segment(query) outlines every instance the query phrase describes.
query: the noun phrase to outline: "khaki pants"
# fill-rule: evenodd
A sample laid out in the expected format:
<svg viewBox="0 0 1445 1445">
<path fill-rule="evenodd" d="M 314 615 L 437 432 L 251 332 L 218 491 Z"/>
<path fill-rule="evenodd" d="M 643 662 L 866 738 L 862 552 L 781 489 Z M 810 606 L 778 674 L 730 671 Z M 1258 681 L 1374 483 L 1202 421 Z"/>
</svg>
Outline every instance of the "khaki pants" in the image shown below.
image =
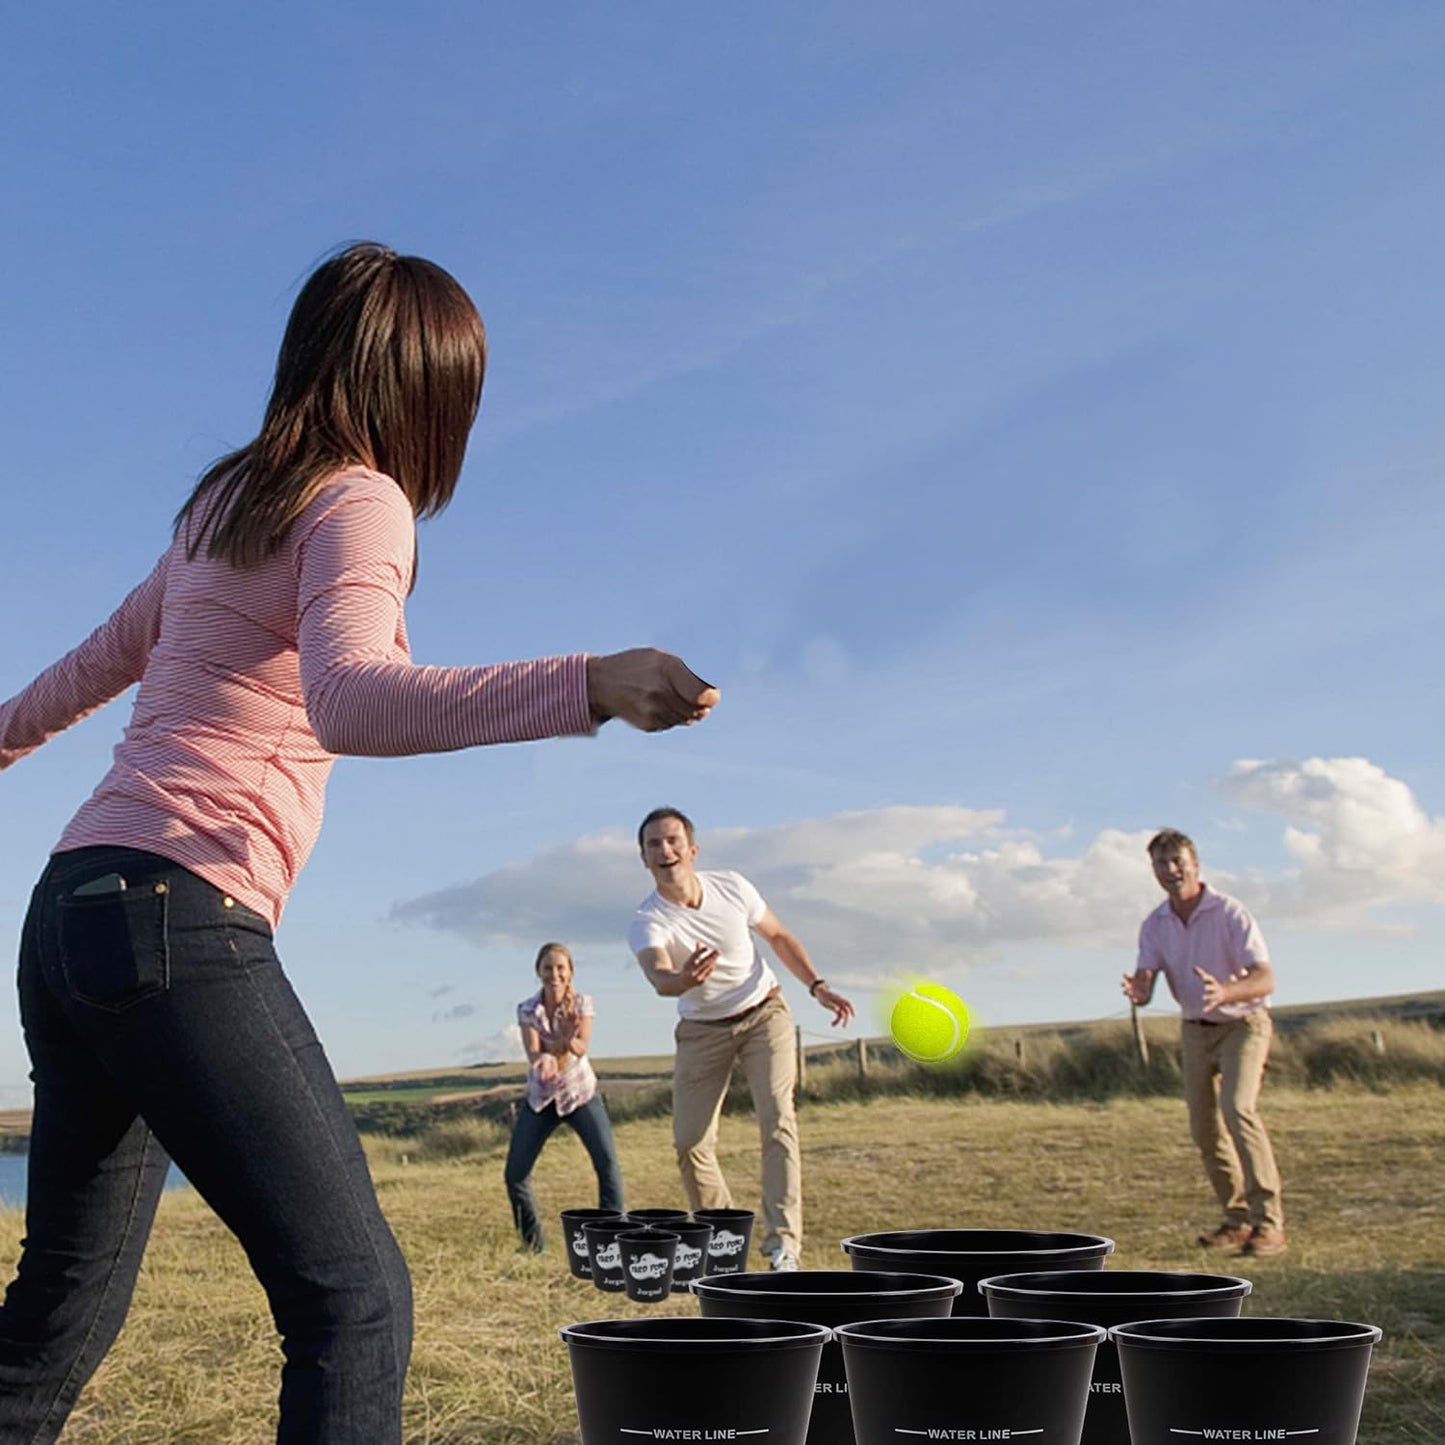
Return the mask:
<svg viewBox="0 0 1445 1445">
<path fill-rule="evenodd" d="M 1226 1223 L 1280 1227 L 1284 1226 L 1280 1178 L 1271 1143 L 1256 1109 L 1273 1030 L 1269 1012 L 1261 1010 L 1242 1019 L 1211 1025 L 1188 1019 L 1182 1022 L 1182 1072 L 1192 1138 L 1201 1155 L 1206 1173 L 1223 1209 Z"/>
<path fill-rule="evenodd" d="M 685 1193 L 691 1208 L 732 1208 L 732 1198 L 715 1156 L 719 1117 L 735 1062 L 740 1063 L 752 1094 L 761 1136 L 762 1236 L 759 1243 L 765 1254 L 783 1245 L 800 1252 L 803 1233 L 800 1150 L 793 1095 L 795 1080 L 794 1035 L 790 1012 L 780 995 L 733 1024 L 680 1020 L 674 1033 L 677 1047 L 673 1084 L 674 1139 Z"/>
</svg>

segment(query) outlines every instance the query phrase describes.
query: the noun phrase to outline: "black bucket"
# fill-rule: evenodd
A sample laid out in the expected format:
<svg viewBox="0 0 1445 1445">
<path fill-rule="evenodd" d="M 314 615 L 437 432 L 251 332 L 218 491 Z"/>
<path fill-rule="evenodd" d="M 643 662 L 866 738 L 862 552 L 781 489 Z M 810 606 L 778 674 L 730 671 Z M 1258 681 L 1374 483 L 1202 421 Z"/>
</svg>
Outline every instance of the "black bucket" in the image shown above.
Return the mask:
<svg viewBox="0 0 1445 1445">
<path fill-rule="evenodd" d="M 669 1232 L 676 1234 L 679 1240 L 674 1262 L 672 1289 L 674 1293 L 688 1293 L 692 1281 L 705 1275 L 708 1265 L 708 1247 L 712 1237 L 712 1226 L 706 1222 L 669 1225 Z"/>
<path fill-rule="evenodd" d="M 1118 1349 L 1130 1427 L 1135 1441 L 1244 1440 L 1287 1440 L 1302 1445 L 1355 1445 L 1373 1344 L 1382 1336 L 1379 1328 L 1368 1324 L 1314 1319 L 1244 1317 L 1152 1320 L 1118 1325 L 1109 1332 Z"/>
<path fill-rule="evenodd" d="M 690 1217 L 687 1210 L 675 1207 L 666 1208 L 648 1208 L 626 1211 L 626 1217 L 640 1227 L 672 1228 L 676 1224 L 688 1223 Z"/>
<path fill-rule="evenodd" d="M 978 1285 L 991 1317 L 1068 1320 L 1109 1327 L 1141 1319 L 1168 1317 L 1237 1317 L 1252 1285 L 1248 1279 L 1216 1274 L 1135 1270 L 1060 1270 L 999 1276 L 981 1280 Z M 1098 1346 L 1081 1445 L 1131 1445 L 1117 1350 L 1112 1340 Z"/>
<path fill-rule="evenodd" d="M 857 1445 L 904 1445 L 913 1439 L 1042 1441 L 1050 1445 L 1079 1445 L 1095 1352 L 1106 1333 L 1101 1327 L 1075 1322 L 955 1316 L 949 1318 L 876 1320 L 839 1326 L 834 1336 L 842 1345 Z"/>
<path fill-rule="evenodd" d="M 839 1270 L 751 1273 L 699 1279 L 693 1286 L 704 1317 L 761 1318 L 799 1321 L 829 1327 L 876 1317 L 946 1317 L 961 1285 L 955 1280 L 934 1276 Z M 851 1445 L 853 1435 L 846 1376 L 840 1345 L 831 1341 L 823 1347 L 808 1434 L 809 1445 Z"/>
<path fill-rule="evenodd" d="M 668 1298 L 671 1292 L 675 1255 L 679 1238 L 676 1233 L 653 1228 L 639 1228 L 621 1232 L 615 1237 L 621 1249 L 625 1291 L 628 1298 L 639 1303 L 657 1303 Z"/>
<path fill-rule="evenodd" d="M 568 1345 L 583 1445 L 609 1445 L 647 1440 L 737 1440 L 769 1445 L 804 1445 L 820 1355 L 828 1330 L 797 1322 L 663 1317 L 649 1319 L 601 1321 L 568 1326 L 558 1332 Z"/>
<path fill-rule="evenodd" d="M 745 1273 L 755 1215 L 753 1211 L 733 1208 L 697 1209 L 693 1214 L 694 1221 L 711 1224 L 713 1232 L 709 1247 L 708 1275 Z"/>
<path fill-rule="evenodd" d="M 854 1270 L 904 1271 L 940 1275 L 959 1280 L 964 1287 L 953 1306 L 953 1315 L 987 1315 L 987 1306 L 976 1287 L 981 1278 L 1010 1273 L 1043 1270 L 1100 1270 L 1115 1242 L 1100 1235 L 1019 1229 L 919 1229 L 862 1234 L 841 1241 Z"/>
<path fill-rule="evenodd" d="M 597 1288 L 607 1292 L 624 1292 L 625 1278 L 617 1235 L 637 1228 L 622 1215 L 611 1219 L 590 1221 L 582 1226 L 588 1247 L 592 1281 Z"/>
<path fill-rule="evenodd" d="M 591 1279 L 590 1257 L 586 1237 L 582 1227 L 587 1223 L 607 1219 L 621 1218 L 621 1211 L 595 1208 L 575 1208 L 561 1210 L 562 1232 L 570 1270 L 573 1276 L 584 1279 Z"/>
</svg>

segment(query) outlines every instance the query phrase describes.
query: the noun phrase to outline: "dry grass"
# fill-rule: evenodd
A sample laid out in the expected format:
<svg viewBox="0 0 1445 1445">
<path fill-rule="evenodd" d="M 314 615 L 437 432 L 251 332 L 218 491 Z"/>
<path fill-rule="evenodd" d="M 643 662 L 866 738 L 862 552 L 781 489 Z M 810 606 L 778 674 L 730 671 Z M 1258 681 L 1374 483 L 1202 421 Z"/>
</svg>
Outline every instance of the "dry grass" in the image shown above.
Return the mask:
<svg viewBox="0 0 1445 1445">
<path fill-rule="evenodd" d="M 1099 1104 L 881 1098 L 804 1108 L 810 1267 L 842 1266 L 841 1237 L 873 1228 L 988 1225 L 1084 1229 L 1115 1238 L 1117 1267 L 1198 1268 L 1193 1229 L 1214 1222 L 1177 1099 L 1121 1099 Z M 1377 1322 L 1387 1333 L 1376 1357 L 1359 1445 L 1420 1445 L 1445 1439 L 1445 1179 L 1445 1092 L 1417 1084 L 1385 1094 L 1360 1089 L 1274 1090 L 1266 1108 L 1287 1180 L 1292 1252 L 1282 1260 L 1228 1263 L 1257 1281 L 1249 1312 L 1332 1316 Z M 558 1445 L 576 1438 L 567 1356 L 555 1329 L 572 1321 L 643 1311 L 571 1279 L 555 1246 L 541 1258 L 516 1252 L 501 1186 L 502 1136 L 479 1129 L 450 1138 L 423 1162 L 414 1141 L 370 1145 L 381 1198 L 411 1262 L 417 1294 L 417 1345 L 408 1389 L 407 1436 L 412 1445 Z M 165 1198 L 127 1329 L 85 1395 L 64 1440 L 71 1445 L 257 1445 L 273 1439 L 277 1352 L 265 1306 L 236 1246 L 197 1198 L 183 1190 Z M 631 1203 L 646 1206 L 680 1202 L 665 1119 L 637 1119 L 617 1129 Z M 591 1201 L 593 1179 L 581 1146 L 566 1132 L 545 1151 L 536 1178 L 546 1211 Z M 723 1159 L 741 1203 L 757 1198 L 757 1149 L 752 1120 L 732 1115 L 722 1122 Z M 12 1263 L 21 1222 L 12 1214 L 0 1218 L 7 1244 L 0 1267 Z"/>
</svg>

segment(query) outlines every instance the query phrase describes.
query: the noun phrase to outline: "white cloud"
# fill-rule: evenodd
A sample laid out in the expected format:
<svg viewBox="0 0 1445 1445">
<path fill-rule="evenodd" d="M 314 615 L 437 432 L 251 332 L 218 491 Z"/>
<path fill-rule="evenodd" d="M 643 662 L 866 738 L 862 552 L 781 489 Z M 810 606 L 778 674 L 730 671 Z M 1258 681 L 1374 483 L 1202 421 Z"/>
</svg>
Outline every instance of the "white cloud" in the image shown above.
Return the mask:
<svg viewBox="0 0 1445 1445">
<path fill-rule="evenodd" d="M 1013 963 L 1026 946 L 1129 948 L 1142 917 L 1160 898 L 1143 856 L 1149 832 L 1105 829 L 1071 853 L 1067 830 L 1035 835 L 1004 827 L 1004 813 L 956 806 L 893 806 L 760 827 L 704 831 L 698 866 L 736 868 L 752 878 L 777 913 L 838 980 L 866 984 L 889 972 L 916 970 L 958 976 L 983 963 Z M 1445 901 L 1445 826 L 1425 814 L 1406 785 L 1366 759 L 1236 762 L 1218 786 L 1238 806 L 1279 816 L 1287 865 L 1274 874 L 1230 874 L 1225 857 L 1206 859 L 1207 875 L 1242 896 L 1267 924 L 1323 930 L 1392 931 L 1399 925 L 1378 913 L 1401 904 Z M 631 834 L 612 830 L 544 851 L 471 882 L 397 905 L 395 918 L 461 935 L 480 947 L 534 946 L 545 936 L 621 950 L 631 912 L 650 887 Z"/>
<path fill-rule="evenodd" d="M 521 1061 L 526 1057 L 525 1050 L 522 1044 L 520 1027 L 514 1022 L 495 1034 L 468 1044 L 461 1049 L 458 1056 L 463 1063 L 476 1064 Z"/>
<path fill-rule="evenodd" d="M 880 971 L 917 969 L 959 972 L 1000 943 L 1041 939 L 1098 944 L 1128 940 L 1154 885 L 1141 861 L 1145 835 L 1103 832 L 1078 857 L 1047 859 L 1035 841 L 1003 831 L 1003 813 L 952 806 L 896 806 L 787 823 L 766 829 L 718 829 L 701 836 L 700 866 L 735 868 L 750 876 L 777 912 L 829 966 L 832 977 L 876 980 Z M 482 947 L 513 945 L 552 935 L 575 943 L 620 946 L 632 911 L 650 887 L 632 836 L 610 831 L 555 848 L 466 884 L 398 905 L 394 917 L 459 934 Z"/>
<path fill-rule="evenodd" d="M 534 950 L 543 939 L 561 938 L 570 943 L 615 941 L 624 933 L 630 912 L 651 886 L 639 860 L 635 839 L 616 829 L 543 851 L 522 862 L 506 865 L 472 882 L 444 889 L 395 906 L 392 915 L 396 921 L 421 924 L 461 936 L 480 946 L 506 946 Z"/>
<path fill-rule="evenodd" d="M 1279 815 L 1286 824 L 1281 838 L 1294 865 L 1278 879 L 1262 881 L 1260 906 L 1294 924 L 1323 929 L 1357 930 L 1381 926 L 1377 911 L 1399 905 L 1445 902 L 1445 823 L 1426 814 L 1407 785 L 1365 758 L 1313 758 L 1300 762 L 1243 760 L 1235 763 L 1221 783 L 1222 792 L 1240 806 Z"/>
</svg>

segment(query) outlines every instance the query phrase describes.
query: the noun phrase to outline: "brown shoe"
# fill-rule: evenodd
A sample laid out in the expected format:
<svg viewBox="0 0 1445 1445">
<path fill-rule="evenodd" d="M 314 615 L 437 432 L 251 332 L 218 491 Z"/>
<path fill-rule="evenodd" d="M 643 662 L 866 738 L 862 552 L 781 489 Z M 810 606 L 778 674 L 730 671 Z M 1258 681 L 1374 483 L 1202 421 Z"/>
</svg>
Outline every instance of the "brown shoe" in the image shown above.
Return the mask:
<svg viewBox="0 0 1445 1445">
<path fill-rule="evenodd" d="M 1197 1243 L 1204 1248 L 1238 1251 L 1246 1247 L 1252 1237 L 1253 1232 L 1248 1224 L 1225 1221 L 1212 1231 L 1200 1234 L 1197 1238 Z"/>
<path fill-rule="evenodd" d="M 1239 1251 L 1242 1256 L 1255 1257 L 1270 1257 L 1284 1254 L 1288 1247 L 1284 1229 L 1276 1226 L 1257 1226 L 1252 1229 L 1249 1238 Z"/>
</svg>

